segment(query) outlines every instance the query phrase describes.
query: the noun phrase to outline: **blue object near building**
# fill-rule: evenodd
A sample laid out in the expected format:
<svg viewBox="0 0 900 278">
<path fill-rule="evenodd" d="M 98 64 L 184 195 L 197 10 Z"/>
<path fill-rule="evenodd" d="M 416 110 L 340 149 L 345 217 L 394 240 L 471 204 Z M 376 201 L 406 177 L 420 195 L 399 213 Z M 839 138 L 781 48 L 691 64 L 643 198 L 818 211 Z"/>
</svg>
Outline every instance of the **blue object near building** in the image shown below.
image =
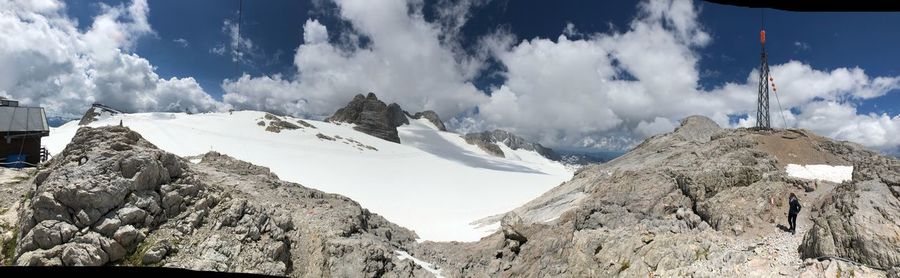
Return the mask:
<svg viewBox="0 0 900 278">
<path fill-rule="evenodd" d="M 6 167 L 11 168 L 23 168 L 27 166 L 26 161 L 27 155 L 23 154 L 15 154 L 13 155 L 8 155 L 5 160 L 3 165 Z"/>
</svg>

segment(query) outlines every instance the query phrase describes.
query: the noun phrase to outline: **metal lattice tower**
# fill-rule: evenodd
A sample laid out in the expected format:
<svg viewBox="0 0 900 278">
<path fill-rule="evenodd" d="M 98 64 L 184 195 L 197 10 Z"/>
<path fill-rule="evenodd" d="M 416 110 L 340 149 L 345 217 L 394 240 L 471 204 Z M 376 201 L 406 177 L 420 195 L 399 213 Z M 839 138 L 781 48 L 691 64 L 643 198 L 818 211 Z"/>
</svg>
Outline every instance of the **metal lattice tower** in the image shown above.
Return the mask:
<svg viewBox="0 0 900 278">
<path fill-rule="evenodd" d="M 759 73 L 759 85 L 757 107 L 757 123 L 756 127 L 759 129 L 771 129 L 770 121 L 769 102 L 769 69 L 767 61 L 767 53 L 765 47 L 765 31 L 761 29 L 761 61 Z"/>
</svg>

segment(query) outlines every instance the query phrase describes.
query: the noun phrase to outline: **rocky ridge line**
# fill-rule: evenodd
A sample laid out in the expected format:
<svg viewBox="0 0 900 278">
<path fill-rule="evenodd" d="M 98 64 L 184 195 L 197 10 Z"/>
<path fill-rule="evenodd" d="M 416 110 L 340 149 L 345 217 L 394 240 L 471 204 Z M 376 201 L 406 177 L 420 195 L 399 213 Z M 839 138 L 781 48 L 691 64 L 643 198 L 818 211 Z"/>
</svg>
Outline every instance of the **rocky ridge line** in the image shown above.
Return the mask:
<svg viewBox="0 0 900 278">
<path fill-rule="evenodd" d="M 514 150 L 522 149 L 536 152 L 541 155 L 551 160 L 558 161 L 562 158 L 551 149 L 545 147 L 538 143 L 529 142 L 519 136 L 503 130 L 495 129 L 496 130 L 473 133 L 468 133 L 463 136 L 467 143 L 475 145 L 492 155 L 500 157 L 506 157 L 502 150 L 497 144 L 502 143 Z"/>
<path fill-rule="evenodd" d="M 82 127 L 63 152 L 52 159 L 47 167 L 21 183 L 31 185 L 17 213 L 16 245 L 13 257 L 8 259 L 17 265 L 52 266 L 144 265 L 233 272 L 247 272 L 298 277 L 305 276 L 353 276 L 420 277 L 429 274 L 409 260 L 399 260 L 394 251 L 412 249 L 417 235 L 368 211 L 346 197 L 322 192 L 280 180 L 267 169 L 217 153 L 207 153 L 198 165 L 160 150 L 126 127 L 111 126 L 99 128 Z"/>
<path fill-rule="evenodd" d="M 633 277 L 661 276 L 728 277 L 782 275 L 807 277 L 865 275 L 898 275 L 897 259 L 900 254 L 900 186 L 897 175 L 900 171 L 900 162 L 846 142 L 836 142 L 803 130 L 756 131 L 747 129 L 723 129 L 706 117 L 694 116 L 685 119 L 675 132 L 651 137 L 626 154 L 607 163 L 582 167 L 573 178 L 502 217 L 499 230 L 477 242 L 468 243 L 424 242 L 411 254 L 440 266 L 443 274 L 454 277 Z M 802 158 L 805 164 L 824 164 L 853 165 L 853 180 L 839 184 L 822 181 L 808 181 L 789 177 L 779 165 L 799 162 Z M 798 218 L 798 235 L 786 234 L 779 225 L 786 225 L 788 193 L 798 194 L 805 207 Z M 766 147 L 763 143 L 798 146 L 786 149 Z"/>
</svg>

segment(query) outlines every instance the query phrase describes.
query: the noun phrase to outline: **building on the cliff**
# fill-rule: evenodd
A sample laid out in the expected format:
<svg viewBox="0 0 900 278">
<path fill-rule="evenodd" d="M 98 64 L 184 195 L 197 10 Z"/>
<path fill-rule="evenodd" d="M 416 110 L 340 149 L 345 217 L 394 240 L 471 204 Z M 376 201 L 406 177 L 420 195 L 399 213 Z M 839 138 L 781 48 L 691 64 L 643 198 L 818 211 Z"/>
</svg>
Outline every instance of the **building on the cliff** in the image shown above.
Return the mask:
<svg viewBox="0 0 900 278">
<path fill-rule="evenodd" d="M 41 138 L 49 135 L 49 128 L 44 109 L 40 107 L 20 107 L 17 101 L 0 98 L 0 165 L 8 167 L 20 167 L 37 165 L 41 161 L 42 157 Z"/>
</svg>

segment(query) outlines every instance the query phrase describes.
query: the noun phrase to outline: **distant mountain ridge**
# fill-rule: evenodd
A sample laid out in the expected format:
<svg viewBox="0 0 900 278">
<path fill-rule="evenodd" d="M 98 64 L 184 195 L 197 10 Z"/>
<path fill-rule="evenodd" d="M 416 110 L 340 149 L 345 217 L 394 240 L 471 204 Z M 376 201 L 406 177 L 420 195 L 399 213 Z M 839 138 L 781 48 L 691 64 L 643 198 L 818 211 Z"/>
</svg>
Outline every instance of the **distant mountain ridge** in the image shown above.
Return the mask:
<svg viewBox="0 0 900 278">
<path fill-rule="evenodd" d="M 538 143 L 532 143 L 510 132 L 498 129 L 494 129 L 496 130 L 464 134 L 464 137 L 468 143 L 478 146 L 487 152 L 500 157 L 504 157 L 504 152 L 495 144 L 501 143 L 514 150 L 522 149 L 536 152 L 545 157 L 552 160 L 558 161 L 562 158 L 556 152 L 549 148 L 545 147 Z"/>
<path fill-rule="evenodd" d="M 102 117 L 120 114 L 124 113 L 123 112 L 114 108 L 104 105 L 100 103 L 94 103 L 86 112 L 79 122 L 79 125 L 86 125 L 97 120 Z"/>
<path fill-rule="evenodd" d="M 447 131 L 445 125 L 434 111 L 429 110 L 412 114 L 404 110 L 396 103 L 386 104 L 377 98 L 375 94 L 371 92 L 365 96 L 358 94 L 344 107 L 338 109 L 332 116 L 324 120 L 331 122 L 344 122 L 356 124 L 354 129 L 391 142 L 400 143 L 396 128 L 403 125 L 409 124 L 408 118 L 415 119 L 427 118 L 439 131 Z M 514 134 L 497 128 L 496 130 L 473 133 L 462 135 L 467 143 L 474 145 L 491 154 L 498 157 L 506 157 L 497 143 L 502 143 L 511 149 L 516 150 L 522 149 L 536 152 L 542 156 L 558 162 L 562 157 L 552 150 L 537 143 L 530 142 Z"/>
</svg>

